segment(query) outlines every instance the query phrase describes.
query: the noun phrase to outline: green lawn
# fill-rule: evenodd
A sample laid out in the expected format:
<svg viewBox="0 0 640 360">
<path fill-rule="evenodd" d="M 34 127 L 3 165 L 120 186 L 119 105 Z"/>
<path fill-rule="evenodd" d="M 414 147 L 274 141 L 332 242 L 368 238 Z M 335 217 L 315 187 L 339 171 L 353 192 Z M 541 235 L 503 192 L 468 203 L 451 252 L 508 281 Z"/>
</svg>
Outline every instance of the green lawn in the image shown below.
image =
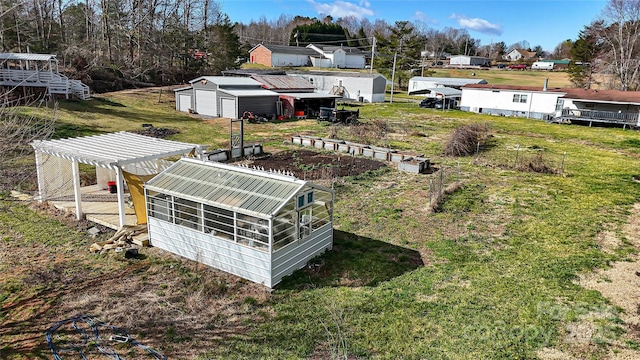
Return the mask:
<svg viewBox="0 0 640 360">
<path fill-rule="evenodd" d="M 636 250 L 621 231 L 640 192 L 640 185 L 631 179 L 640 172 L 640 134 L 634 131 L 551 124 L 519 118 L 494 117 L 462 112 L 419 109 L 413 104 L 383 104 L 361 105 L 362 120 L 386 130 L 364 135 L 358 128 L 333 128 L 341 139 L 358 140 L 425 153 L 437 167 L 459 167 L 462 186 L 447 195 L 436 212 L 428 211 L 430 176 L 387 171 L 343 179 L 335 183 L 335 248 L 314 261 L 315 267 L 298 271 L 266 295 L 256 285 L 235 281 L 153 249 L 144 250 L 148 257 L 135 264 L 121 261 L 116 255 L 93 256 L 83 250 L 90 240 L 5 198 L 0 206 L 17 216 L 0 215 L 0 250 L 7 260 L 0 267 L 6 276 L 0 277 L 0 333 L 1 353 L 9 359 L 35 358 L 37 350 L 15 349 L 9 343 L 18 338 L 15 329 L 44 326 L 67 314 L 62 311 L 88 311 L 113 323 L 124 318 L 108 310 L 115 298 L 80 302 L 87 294 L 86 288 L 76 289 L 71 281 L 63 284 L 60 298 L 50 299 L 48 285 L 23 273 L 10 272 L 16 250 L 37 249 L 40 255 L 27 255 L 36 267 L 56 269 L 70 277 L 110 280 L 108 272 L 131 271 L 127 281 L 140 291 L 126 293 L 127 303 L 148 302 L 151 309 L 138 308 L 140 319 L 148 315 L 151 322 L 130 320 L 141 341 L 153 345 L 171 358 L 234 359 L 376 358 L 383 359 L 534 359 L 542 348 L 552 348 L 580 359 L 602 359 L 610 352 L 637 350 L 640 344 L 621 319 L 621 310 L 597 292 L 577 285 L 577 276 L 625 259 Z M 158 92 L 145 95 L 112 94 L 86 103 L 64 103 L 60 105 L 57 136 L 71 136 L 140 128 L 142 122 L 182 130 L 173 138 L 221 147 L 227 142 L 228 129 L 223 122 L 203 122 L 173 111 L 168 97 L 157 103 Z M 311 120 L 270 124 L 246 124 L 248 141 L 264 141 L 267 151 L 294 147 L 283 142 L 288 136 L 301 133 L 327 137 L 332 128 Z M 450 158 L 440 155 L 448 136 L 458 125 L 483 122 L 491 127 L 492 139 L 476 158 Z M 564 157 L 564 174 L 541 174 L 508 167 L 519 147 L 522 158 L 538 152 L 555 165 Z M 24 309 L 9 305 L 42 296 L 50 308 Z M 618 235 L 619 241 L 605 252 L 598 239 L 604 229 Z M 585 340 L 572 339 L 567 329 L 584 325 L 594 330 Z M 211 288 L 201 300 L 200 308 L 187 301 L 200 291 Z M 144 292 L 146 285 L 156 283 L 166 285 Z M 73 260 L 52 266 L 53 258 Z M 72 298 L 73 309 L 60 301 Z M 84 274 L 71 264 L 83 264 Z M 216 310 L 215 315 L 205 312 L 204 307 Z"/>
</svg>

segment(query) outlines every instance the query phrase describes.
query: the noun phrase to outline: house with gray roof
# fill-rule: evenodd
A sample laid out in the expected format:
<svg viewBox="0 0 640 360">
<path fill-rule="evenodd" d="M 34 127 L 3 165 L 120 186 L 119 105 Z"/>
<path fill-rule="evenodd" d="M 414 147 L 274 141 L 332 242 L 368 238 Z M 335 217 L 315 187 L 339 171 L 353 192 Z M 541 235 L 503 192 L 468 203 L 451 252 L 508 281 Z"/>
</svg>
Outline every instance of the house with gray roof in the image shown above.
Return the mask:
<svg viewBox="0 0 640 360">
<path fill-rule="evenodd" d="M 311 62 L 310 57 L 315 56 L 320 56 L 320 54 L 314 50 L 304 47 L 287 46 L 266 44 L 258 44 L 249 50 L 250 63 L 260 64 L 271 67 L 292 67 L 311 66 Z"/>
<path fill-rule="evenodd" d="M 311 57 L 312 64 L 316 67 L 331 68 L 342 68 L 361 69 L 365 68 L 367 53 L 366 53 L 358 48 L 332 45 L 310 44 L 306 47 L 317 52 L 320 56 Z"/>
</svg>

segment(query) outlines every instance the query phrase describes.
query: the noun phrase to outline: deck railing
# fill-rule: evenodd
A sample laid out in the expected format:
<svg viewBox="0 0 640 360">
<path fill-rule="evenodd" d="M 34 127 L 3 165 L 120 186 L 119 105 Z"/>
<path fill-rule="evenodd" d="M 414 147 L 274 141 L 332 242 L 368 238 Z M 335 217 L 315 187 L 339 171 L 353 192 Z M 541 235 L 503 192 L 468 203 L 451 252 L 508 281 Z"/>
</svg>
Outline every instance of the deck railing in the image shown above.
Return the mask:
<svg viewBox="0 0 640 360">
<path fill-rule="evenodd" d="M 47 71 L 8 69 L 0 69 L 0 84 L 15 86 L 34 86 L 47 87 L 50 94 L 62 94 L 67 96 L 71 95 L 84 100 L 90 98 L 89 88 L 79 80 L 72 80 L 65 76 L 54 72 Z"/>
<path fill-rule="evenodd" d="M 636 126 L 638 123 L 638 113 L 636 112 L 631 113 L 627 112 L 619 112 L 595 110 L 573 109 L 562 109 L 562 119 L 581 121 L 598 122 Z"/>
</svg>

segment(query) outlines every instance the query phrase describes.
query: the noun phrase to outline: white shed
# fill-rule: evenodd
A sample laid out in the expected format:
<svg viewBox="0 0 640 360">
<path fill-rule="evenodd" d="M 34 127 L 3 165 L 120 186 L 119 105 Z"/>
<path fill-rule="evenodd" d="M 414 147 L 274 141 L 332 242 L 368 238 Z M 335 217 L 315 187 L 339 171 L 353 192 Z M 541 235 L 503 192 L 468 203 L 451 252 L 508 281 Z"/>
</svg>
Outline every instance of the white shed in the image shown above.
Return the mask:
<svg viewBox="0 0 640 360">
<path fill-rule="evenodd" d="M 183 87 L 173 90 L 174 92 L 176 104 L 176 110 L 183 112 L 188 112 L 192 111 L 192 96 L 193 90 L 190 86 L 188 87 Z"/>
<path fill-rule="evenodd" d="M 286 276 L 303 267 L 309 260 L 331 248 L 333 244 L 333 191 L 309 182 L 281 174 L 218 163 L 191 159 L 182 159 L 145 184 L 150 244 L 165 250 L 264 285 L 270 288 L 277 284 Z"/>
<path fill-rule="evenodd" d="M 458 66 L 475 66 L 490 65 L 491 61 L 489 58 L 476 56 L 458 55 L 454 55 L 456 56 L 451 56 L 450 61 L 451 66 L 457 65 Z"/>
<path fill-rule="evenodd" d="M 322 56 L 320 58 L 312 57 L 312 62 L 315 63 L 314 66 L 323 67 L 350 68 L 355 69 L 361 69 L 365 68 L 367 54 L 358 48 L 353 47 L 337 46 L 333 45 L 309 44 L 307 48 L 312 49 Z M 328 59 L 328 62 L 324 62 L 321 64 L 329 66 L 319 66 L 321 59 Z"/>
<path fill-rule="evenodd" d="M 337 71 L 333 72 L 327 71 L 313 71 L 301 72 L 287 72 L 287 75 L 303 77 L 313 84 L 316 92 L 326 94 L 338 95 L 345 99 L 367 102 L 384 102 L 387 80 L 382 74 L 370 74 L 354 72 L 343 72 Z"/>
</svg>

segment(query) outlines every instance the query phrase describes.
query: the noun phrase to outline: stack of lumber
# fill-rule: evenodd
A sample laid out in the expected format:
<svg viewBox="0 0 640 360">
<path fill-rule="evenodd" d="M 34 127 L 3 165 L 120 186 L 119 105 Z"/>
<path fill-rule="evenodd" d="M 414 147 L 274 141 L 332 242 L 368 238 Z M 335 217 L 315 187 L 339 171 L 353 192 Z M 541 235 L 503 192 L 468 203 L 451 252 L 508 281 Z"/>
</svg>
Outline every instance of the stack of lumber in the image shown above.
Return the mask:
<svg viewBox="0 0 640 360">
<path fill-rule="evenodd" d="M 119 248 L 123 248 L 129 244 L 133 243 L 134 237 L 147 232 L 147 227 L 146 223 L 141 225 L 126 225 L 119 229 L 112 237 L 107 240 L 94 243 L 88 248 L 92 252 L 98 252 L 103 250 L 107 250 Z"/>
</svg>

